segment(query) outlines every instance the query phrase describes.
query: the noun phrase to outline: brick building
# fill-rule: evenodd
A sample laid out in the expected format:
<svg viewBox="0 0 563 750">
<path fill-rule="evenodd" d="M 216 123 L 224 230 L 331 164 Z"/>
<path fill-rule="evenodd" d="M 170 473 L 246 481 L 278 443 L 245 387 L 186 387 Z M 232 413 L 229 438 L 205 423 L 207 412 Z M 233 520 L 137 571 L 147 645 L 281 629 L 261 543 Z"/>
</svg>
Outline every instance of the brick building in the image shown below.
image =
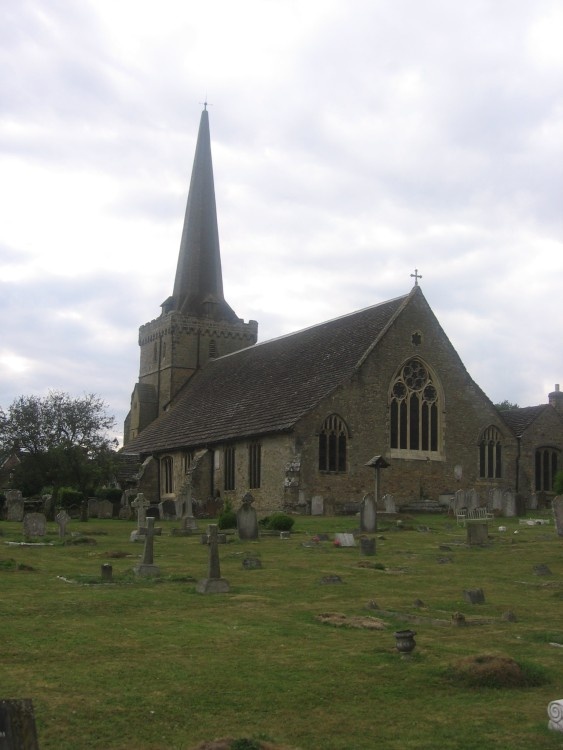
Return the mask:
<svg viewBox="0 0 563 750">
<path fill-rule="evenodd" d="M 270 341 L 257 343 L 258 323 L 240 319 L 224 299 L 211 157 L 208 112 L 202 113 L 173 293 L 162 305 L 162 315 L 139 329 L 140 371 L 125 426 L 124 453 L 143 463 L 139 487 L 154 501 L 184 495 L 188 481 L 194 497 L 201 502 L 211 497 L 237 502 L 250 490 L 260 511 L 318 506 L 332 511 L 358 502 L 373 488 L 374 472 L 366 463 L 379 454 L 390 466 L 380 473 L 380 494 L 393 494 L 397 505 L 436 504 L 459 489 L 475 488 L 486 503 L 487 492 L 495 487 L 517 491 L 525 500 L 534 492 L 550 493 L 554 474 L 560 469 L 563 444 L 563 400 L 557 385 L 547 404 L 500 413 L 471 378 L 417 285 L 406 295 Z"/>
</svg>

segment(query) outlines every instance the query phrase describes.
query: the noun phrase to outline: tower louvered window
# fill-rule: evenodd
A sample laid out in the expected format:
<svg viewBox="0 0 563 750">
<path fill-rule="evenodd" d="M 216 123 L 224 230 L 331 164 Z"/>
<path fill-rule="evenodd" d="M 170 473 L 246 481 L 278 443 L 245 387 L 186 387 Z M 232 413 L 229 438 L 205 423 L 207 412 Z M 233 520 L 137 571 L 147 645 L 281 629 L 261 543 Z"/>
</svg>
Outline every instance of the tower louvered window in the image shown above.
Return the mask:
<svg viewBox="0 0 563 750">
<path fill-rule="evenodd" d="M 489 426 L 482 434 L 479 446 L 479 473 L 481 478 L 497 479 L 502 477 L 502 444 L 501 435 L 498 429 L 493 426 Z"/>
<path fill-rule="evenodd" d="M 390 447 L 394 450 L 430 453 L 439 451 L 440 428 L 439 419 L 439 398 L 437 385 L 427 366 L 419 358 L 413 358 L 403 366 L 393 382 L 390 395 Z"/>
<path fill-rule="evenodd" d="M 333 414 L 326 418 L 319 435 L 319 471 L 342 473 L 346 472 L 347 466 L 347 450 L 348 430 L 343 420 L 337 415 Z"/>
</svg>

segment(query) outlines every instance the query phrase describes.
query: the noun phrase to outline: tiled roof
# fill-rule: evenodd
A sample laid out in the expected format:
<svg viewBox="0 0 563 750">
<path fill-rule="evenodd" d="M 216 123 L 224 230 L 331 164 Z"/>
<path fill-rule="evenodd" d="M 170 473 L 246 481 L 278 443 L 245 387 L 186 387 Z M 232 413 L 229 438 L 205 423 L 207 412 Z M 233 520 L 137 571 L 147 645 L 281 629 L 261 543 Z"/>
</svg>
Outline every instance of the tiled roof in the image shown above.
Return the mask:
<svg viewBox="0 0 563 750">
<path fill-rule="evenodd" d="M 499 412 L 505 422 L 515 434 L 516 436 L 520 436 L 541 413 L 546 409 L 553 408 L 546 404 L 541 405 L 505 410 Z"/>
<path fill-rule="evenodd" d="M 186 384 L 170 409 L 151 424 L 125 448 L 127 452 L 149 453 L 219 442 L 243 436 L 252 436 L 288 430 L 323 398 L 352 375 L 359 362 L 412 294 L 416 292 L 416 288 L 409 294 L 288 335 L 259 344 L 211 361 Z"/>
</svg>

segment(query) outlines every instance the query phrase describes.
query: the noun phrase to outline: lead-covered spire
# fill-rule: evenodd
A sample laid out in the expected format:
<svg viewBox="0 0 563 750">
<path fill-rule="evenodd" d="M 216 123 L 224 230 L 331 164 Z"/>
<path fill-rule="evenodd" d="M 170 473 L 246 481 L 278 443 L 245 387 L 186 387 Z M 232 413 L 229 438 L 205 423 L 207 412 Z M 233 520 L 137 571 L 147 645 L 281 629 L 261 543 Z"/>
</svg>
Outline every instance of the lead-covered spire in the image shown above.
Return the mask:
<svg viewBox="0 0 563 750">
<path fill-rule="evenodd" d="M 174 309 L 188 315 L 211 318 L 216 320 L 237 321 L 237 316 L 224 299 L 218 228 L 211 152 L 208 110 L 204 109 L 201 114 L 199 130 L 185 216 L 172 299 L 165 302 L 166 310 Z"/>
</svg>

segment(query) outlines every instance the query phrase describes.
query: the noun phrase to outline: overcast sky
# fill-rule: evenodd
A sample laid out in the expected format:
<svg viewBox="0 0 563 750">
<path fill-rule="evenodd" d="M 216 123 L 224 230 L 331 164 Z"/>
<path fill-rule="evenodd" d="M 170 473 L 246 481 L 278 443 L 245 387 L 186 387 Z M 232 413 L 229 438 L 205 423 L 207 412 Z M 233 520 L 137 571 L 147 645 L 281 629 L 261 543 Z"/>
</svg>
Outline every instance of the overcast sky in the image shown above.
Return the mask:
<svg viewBox="0 0 563 750">
<path fill-rule="evenodd" d="M 0 312 L 0 404 L 6 409 L 15 397 L 60 389 L 77 396 L 90 391 L 102 396 L 121 427 L 138 373 L 137 327 L 159 315 L 161 302 L 171 294 L 202 103 L 208 99 L 225 295 L 240 318 L 258 320 L 260 341 L 407 293 L 418 267 L 423 292 L 473 378 L 494 401 L 507 399 L 522 406 L 545 403 L 555 383 L 563 382 L 563 5 L 560 0 L 301 0 L 158 0 L 0 0 Z"/>
</svg>

